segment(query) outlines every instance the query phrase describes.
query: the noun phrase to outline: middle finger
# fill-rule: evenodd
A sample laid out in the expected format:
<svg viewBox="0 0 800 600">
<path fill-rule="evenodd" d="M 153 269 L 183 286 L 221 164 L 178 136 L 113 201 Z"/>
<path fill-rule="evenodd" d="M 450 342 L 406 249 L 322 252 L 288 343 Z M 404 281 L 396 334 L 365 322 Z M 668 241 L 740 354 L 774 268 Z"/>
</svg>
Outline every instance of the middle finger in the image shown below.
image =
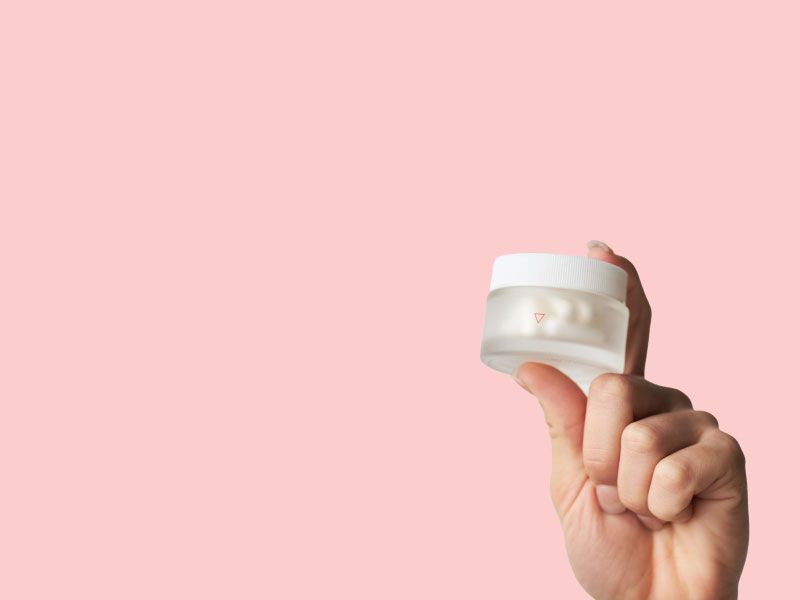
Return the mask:
<svg viewBox="0 0 800 600">
<path fill-rule="evenodd" d="M 619 374 L 605 374 L 596 378 L 591 384 L 587 399 L 583 445 L 583 460 L 586 473 L 595 484 L 616 485 L 620 456 L 622 431 L 632 422 L 652 415 L 693 407 L 687 396 L 678 390 L 654 384 L 638 376 Z"/>
</svg>

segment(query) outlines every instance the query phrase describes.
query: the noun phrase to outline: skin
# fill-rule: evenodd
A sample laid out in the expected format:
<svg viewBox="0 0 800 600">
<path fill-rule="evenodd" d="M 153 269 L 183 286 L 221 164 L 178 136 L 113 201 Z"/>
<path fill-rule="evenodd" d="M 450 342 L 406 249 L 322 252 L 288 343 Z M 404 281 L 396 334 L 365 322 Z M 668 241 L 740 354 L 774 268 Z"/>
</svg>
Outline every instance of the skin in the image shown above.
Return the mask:
<svg viewBox="0 0 800 600">
<path fill-rule="evenodd" d="M 694 409 L 690 400 L 682 391 L 652 383 L 643 378 L 652 312 L 634 265 L 603 245 L 590 247 L 589 256 L 623 267 L 630 275 L 626 301 L 631 312 L 624 374 L 604 374 L 594 379 L 587 394 L 555 368 L 539 363 L 525 363 L 514 374 L 516 380 L 540 401 L 552 442 L 551 497 L 563 529 L 568 556 L 577 580 L 594 599 L 734 599 L 745 560 L 749 535 L 745 457 L 738 443 L 730 434 L 720 431 L 717 420 L 709 413 Z"/>
</svg>

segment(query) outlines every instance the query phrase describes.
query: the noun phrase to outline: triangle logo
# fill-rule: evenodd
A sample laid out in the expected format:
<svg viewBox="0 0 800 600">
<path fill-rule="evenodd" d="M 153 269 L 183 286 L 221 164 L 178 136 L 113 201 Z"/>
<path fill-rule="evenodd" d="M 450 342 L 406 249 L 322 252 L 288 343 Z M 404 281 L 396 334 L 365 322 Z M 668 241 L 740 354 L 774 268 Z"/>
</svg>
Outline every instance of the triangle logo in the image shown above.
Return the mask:
<svg viewBox="0 0 800 600">
<path fill-rule="evenodd" d="M 535 318 L 537 323 L 541 323 L 541 322 L 545 315 L 544 313 L 534 313 Z"/>
</svg>

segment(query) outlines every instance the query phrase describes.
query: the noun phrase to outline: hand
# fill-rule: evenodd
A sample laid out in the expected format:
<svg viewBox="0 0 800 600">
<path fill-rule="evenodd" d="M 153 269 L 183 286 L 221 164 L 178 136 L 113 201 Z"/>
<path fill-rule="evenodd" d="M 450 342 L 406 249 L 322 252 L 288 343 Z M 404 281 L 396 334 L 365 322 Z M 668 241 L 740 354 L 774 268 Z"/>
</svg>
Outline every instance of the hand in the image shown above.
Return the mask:
<svg viewBox="0 0 800 600">
<path fill-rule="evenodd" d="M 562 524 L 570 563 L 580 584 L 596 599 L 712 599 L 735 598 L 748 546 L 748 513 L 744 455 L 735 438 L 719 430 L 716 419 L 707 412 L 694 410 L 688 397 L 677 389 L 656 385 L 644 379 L 651 311 L 636 270 L 630 262 L 603 245 L 590 248 L 589 256 L 620 266 L 629 273 L 627 303 L 631 313 L 628 335 L 625 374 L 603 374 L 593 381 L 586 397 L 579 387 L 555 368 L 537 363 L 524 363 L 514 375 L 518 382 L 539 399 L 552 439 L 551 497 Z"/>
</svg>

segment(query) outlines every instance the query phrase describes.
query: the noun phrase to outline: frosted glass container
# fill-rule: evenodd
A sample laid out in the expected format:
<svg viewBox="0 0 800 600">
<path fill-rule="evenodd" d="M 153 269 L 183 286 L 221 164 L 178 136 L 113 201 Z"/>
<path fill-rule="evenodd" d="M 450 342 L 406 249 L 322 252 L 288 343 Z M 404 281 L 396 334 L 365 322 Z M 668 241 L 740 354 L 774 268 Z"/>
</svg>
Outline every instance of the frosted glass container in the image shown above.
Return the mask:
<svg viewBox="0 0 800 600">
<path fill-rule="evenodd" d="M 603 372 L 623 372 L 629 312 L 625 302 L 627 274 L 623 269 L 606 262 L 583 257 L 536 253 L 502 255 L 494 261 L 490 290 L 487 300 L 480 360 L 490 367 L 504 373 L 511 373 L 524 362 L 540 362 L 556 367 L 572 379 L 586 392 L 592 380 Z"/>
</svg>

